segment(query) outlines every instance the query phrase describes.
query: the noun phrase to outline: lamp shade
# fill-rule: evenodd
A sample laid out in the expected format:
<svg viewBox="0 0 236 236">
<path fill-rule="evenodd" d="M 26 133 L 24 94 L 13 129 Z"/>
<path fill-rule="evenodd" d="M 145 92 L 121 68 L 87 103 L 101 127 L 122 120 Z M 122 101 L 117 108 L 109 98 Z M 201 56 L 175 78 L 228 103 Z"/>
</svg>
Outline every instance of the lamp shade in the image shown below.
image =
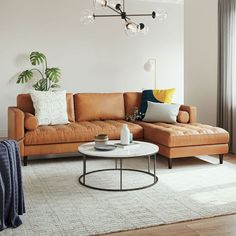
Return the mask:
<svg viewBox="0 0 236 236">
<path fill-rule="evenodd" d="M 152 60 L 148 60 L 144 65 L 144 69 L 145 71 L 150 72 L 154 70 L 155 68 L 155 66 Z"/>
</svg>

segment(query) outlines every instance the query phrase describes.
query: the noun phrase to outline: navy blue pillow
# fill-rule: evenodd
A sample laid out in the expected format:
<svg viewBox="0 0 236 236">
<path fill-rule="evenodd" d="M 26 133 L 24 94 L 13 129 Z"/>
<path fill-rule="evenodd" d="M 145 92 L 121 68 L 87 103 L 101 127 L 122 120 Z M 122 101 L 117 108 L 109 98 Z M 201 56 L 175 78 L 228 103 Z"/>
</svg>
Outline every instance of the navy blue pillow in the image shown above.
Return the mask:
<svg viewBox="0 0 236 236">
<path fill-rule="evenodd" d="M 147 101 L 159 103 L 164 103 L 171 104 L 172 102 L 173 94 L 175 93 L 176 89 L 172 88 L 173 89 L 159 90 L 158 89 L 152 90 L 144 90 L 142 94 L 142 97 L 140 111 L 143 115 L 142 115 L 144 118 L 147 108 Z"/>
<path fill-rule="evenodd" d="M 143 115 L 144 118 L 147 108 L 147 101 L 162 103 L 164 102 L 162 102 L 155 97 L 153 93 L 153 90 L 144 90 L 142 93 L 142 97 L 141 102 L 140 111 Z"/>
</svg>

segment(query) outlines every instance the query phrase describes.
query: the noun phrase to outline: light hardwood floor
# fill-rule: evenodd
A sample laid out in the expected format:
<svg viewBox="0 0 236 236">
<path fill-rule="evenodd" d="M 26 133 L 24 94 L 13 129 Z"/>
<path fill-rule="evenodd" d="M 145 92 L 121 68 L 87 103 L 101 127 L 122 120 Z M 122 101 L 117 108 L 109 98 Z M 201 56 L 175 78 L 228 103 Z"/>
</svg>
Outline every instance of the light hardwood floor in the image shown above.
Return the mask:
<svg viewBox="0 0 236 236">
<path fill-rule="evenodd" d="M 186 222 L 160 226 L 152 227 L 144 229 L 121 232 L 119 233 L 107 234 L 107 236 L 180 236 L 178 235 L 185 236 L 236 236 L 236 213 L 235 215 L 223 216 L 218 217 Z M 227 155 L 224 159 L 236 165 L 236 155 Z"/>
</svg>

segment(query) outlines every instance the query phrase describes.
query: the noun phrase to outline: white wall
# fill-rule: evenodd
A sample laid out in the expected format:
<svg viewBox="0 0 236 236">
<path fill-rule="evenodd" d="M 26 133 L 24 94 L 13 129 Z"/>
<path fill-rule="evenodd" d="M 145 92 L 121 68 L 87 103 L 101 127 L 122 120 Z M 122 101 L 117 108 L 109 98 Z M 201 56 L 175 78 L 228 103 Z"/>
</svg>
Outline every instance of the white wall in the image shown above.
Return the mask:
<svg viewBox="0 0 236 236">
<path fill-rule="evenodd" d="M 185 14 L 185 20 L 184 29 L 185 33 L 184 42 L 184 83 L 185 87 L 184 92 L 185 103 L 197 106 L 198 110 L 198 121 L 207 124 L 216 125 L 217 113 L 217 40 L 218 8 L 218 0 L 185 0 L 185 4 L 184 8 Z"/>
<path fill-rule="evenodd" d="M 15 104 L 17 94 L 28 90 L 23 86 L 15 85 L 16 73 L 31 67 L 27 57 L 31 51 L 41 51 L 47 55 L 49 66 L 56 66 L 61 68 L 63 73 L 61 84 L 63 89 L 72 92 L 102 92 L 125 91 L 139 91 L 143 88 L 151 88 L 153 84 L 153 75 L 143 71 L 143 65 L 148 58 L 156 57 L 158 61 L 158 88 L 177 88 L 175 102 L 183 103 L 183 5 L 169 4 L 163 4 L 151 2 L 127 0 L 127 10 L 134 12 L 148 12 L 162 6 L 168 11 L 169 17 L 165 23 L 159 24 L 150 18 L 137 18 L 137 22 L 143 21 L 149 25 L 150 31 L 146 37 L 127 38 L 123 31 L 124 25 L 120 18 L 97 19 L 95 24 L 83 26 L 80 22 L 80 13 L 82 9 L 92 7 L 92 0 L 39 0 L 0 0 L 0 76 L 1 80 L 0 95 L 1 104 L 0 109 L 0 136 L 6 134 L 7 126 L 7 107 Z"/>
</svg>

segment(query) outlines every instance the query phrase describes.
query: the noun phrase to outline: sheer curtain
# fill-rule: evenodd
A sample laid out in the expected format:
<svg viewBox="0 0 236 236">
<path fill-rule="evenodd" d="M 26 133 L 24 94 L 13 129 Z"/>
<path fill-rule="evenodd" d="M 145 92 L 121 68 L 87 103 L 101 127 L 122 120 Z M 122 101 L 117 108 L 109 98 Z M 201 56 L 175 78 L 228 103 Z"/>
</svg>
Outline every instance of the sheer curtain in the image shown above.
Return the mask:
<svg viewBox="0 0 236 236">
<path fill-rule="evenodd" d="M 218 125 L 223 128 L 230 132 L 230 151 L 236 154 L 236 57 L 236 0 L 219 0 L 219 62 L 218 66 L 219 70 L 218 73 Z"/>
</svg>

